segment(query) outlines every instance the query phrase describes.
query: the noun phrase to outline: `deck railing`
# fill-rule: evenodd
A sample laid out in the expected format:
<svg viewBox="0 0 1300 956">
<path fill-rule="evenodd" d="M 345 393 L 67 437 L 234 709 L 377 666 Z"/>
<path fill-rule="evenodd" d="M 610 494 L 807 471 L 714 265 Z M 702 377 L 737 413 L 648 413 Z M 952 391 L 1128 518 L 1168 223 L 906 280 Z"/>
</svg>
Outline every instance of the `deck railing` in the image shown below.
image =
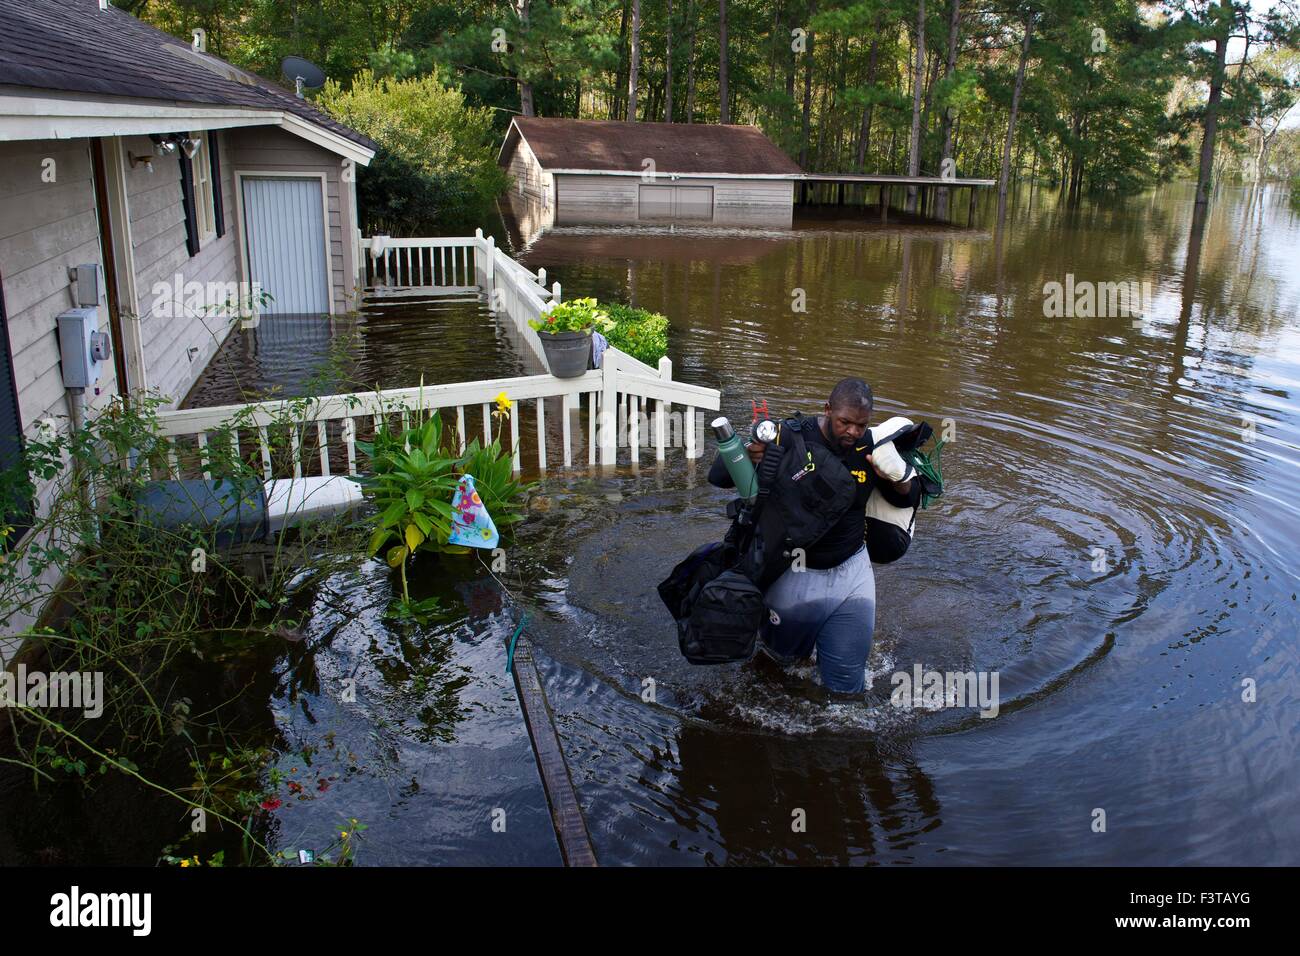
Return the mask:
<svg viewBox="0 0 1300 956">
<path fill-rule="evenodd" d="M 527 402 L 535 428 L 538 469 L 545 470 L 553 459 L 547 442 L 558 437 L 563 466 L 573 465 L 575 428 L 585 427 L 588 464 L 615 465 L 620 447 L 628 448 L 630 461 L 639 462 L 643 446 L 662 462 L 667 447 L 681 446 L 689 459 L 702 452 L 703 412 L 721 407 L 718 390 L 672 381 L 672 362 L 665 357 L 654 368 L 611 346 L 604 352 L 601 367 L 568 380 L 545 374 L 165 412 L 160 414 L 162 434 L 174 440 L 169 469 L 177 479 L 198 471 L 207 476 L 208 446 L 215 432 L 229 435 L 237 453 L 240 440 L 257 444 L 265 479 L 358 473 L 357 438 L 375 429 L 386 416 L 400 417 L 405 424 L 420 414 L 439 409 L 448 428 L 453 423 L 461 451 L 476 432 L 486 445 L 495 437 L 511 452 L 515 471 L 522 470 L 521 428 Z M 410 290 L 477 291 L 486 295 L 488 307 L 513 326 L 539 362 L 546 364 L 541 342 L 529 323 L 562 297 L 559 282 L 547 288 L 545 270 L 531 271 L 501 251 L 479 230 L 474 237 L 395 239 L 386 236 L 357 240 L 366 260 L 365 276 L 373 294 L 398 293 Z M 560 402 L 558 435 L 548 435 L 547 399 Z M 497 422 L 492 413 L 497 396 L 503 391 L 512 403 L 504 420 Z M 473 420 L 476 410 L 481 416 L 481 431 Z M 183 459 L 175 448 L 190 449 Z"/>
</svg>

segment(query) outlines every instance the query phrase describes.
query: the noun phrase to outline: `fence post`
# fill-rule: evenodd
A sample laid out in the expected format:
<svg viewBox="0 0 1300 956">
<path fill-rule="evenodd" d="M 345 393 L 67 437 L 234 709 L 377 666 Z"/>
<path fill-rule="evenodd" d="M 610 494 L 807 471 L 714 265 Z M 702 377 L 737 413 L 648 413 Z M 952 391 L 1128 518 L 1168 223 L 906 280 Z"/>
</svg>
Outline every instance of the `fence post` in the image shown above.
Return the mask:
<svg viewBox="0 0 1300 956">
<path fill-rule="evenodd" d="M 658 459 L 663 460 L 663 449 L 665 442 L 664 430 L 670 426 L 672 411 L 672 403 L 660 400 L 657 404 L 656 431 L 657 455 Z M 658 373 L 661 380 L 665 382 L 672 382 L 672 374 L 673 362 L 666 356 L 662 356 L 658 363 Z"/>
<path fill-rule="evenodd" d="M 561 301 L 561 285 L 558 281 L 552 284 L 552 303 L 558 303 Z"/>
<path fill-rule="evenodd" d="M 610 466 L 616 464 L 617 450 L 617 370 L 614 362 L 603 360 L 601 364 L 602 378 L 601 405 L 599 413 L 599 430 L 600 464 Z"/>
<path fill-rule="evenodd" d="M 484 286 L 483 277 L 485 272 L 481 258 L 484 250 L 484 239 L 481 227 L 475 228 L 475 234 L 473 246 L 474 250 L 474 284 L 481 290 Z"/>
</svg>

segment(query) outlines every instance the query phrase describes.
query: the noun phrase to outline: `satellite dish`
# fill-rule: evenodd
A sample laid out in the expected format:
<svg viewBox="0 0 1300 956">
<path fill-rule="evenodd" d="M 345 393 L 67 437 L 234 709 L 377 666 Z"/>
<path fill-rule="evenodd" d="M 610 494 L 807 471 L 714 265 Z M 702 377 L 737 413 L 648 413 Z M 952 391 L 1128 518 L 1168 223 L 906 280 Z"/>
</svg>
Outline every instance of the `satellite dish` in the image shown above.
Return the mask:
<svg viewBox="0 0 1300 956">
<path fill-rule="evenodd" d="M 287 56 L 282 61 L 282 72 L 285 78 L 294 81 L 298 97 L 302 98 L 304 88 L 319 88 L 325 84 L 325 74 L 320 68 L 310 61 L 304 58 L 295 56 Z"/>
</svg>

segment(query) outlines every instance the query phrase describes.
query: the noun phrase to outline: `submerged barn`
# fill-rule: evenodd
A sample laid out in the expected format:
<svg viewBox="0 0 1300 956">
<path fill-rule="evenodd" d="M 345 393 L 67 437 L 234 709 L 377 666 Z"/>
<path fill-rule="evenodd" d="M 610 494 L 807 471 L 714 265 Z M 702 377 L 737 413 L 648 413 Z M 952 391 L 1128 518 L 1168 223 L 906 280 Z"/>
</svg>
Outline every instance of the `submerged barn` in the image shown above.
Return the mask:
<svg viewBox="0 0 1300 956">
<path fill-rule="evenodd" d="M 755 126 L 617 122 L 516 116 L 507 133 L 497 161 L 515 177 L 514 192 L 548 221 L 561 224 L 596 223 L 670 222 L 787 227 L 792 223 L 796 181 L 804 177 L 801 168 Z"/>
</svg>

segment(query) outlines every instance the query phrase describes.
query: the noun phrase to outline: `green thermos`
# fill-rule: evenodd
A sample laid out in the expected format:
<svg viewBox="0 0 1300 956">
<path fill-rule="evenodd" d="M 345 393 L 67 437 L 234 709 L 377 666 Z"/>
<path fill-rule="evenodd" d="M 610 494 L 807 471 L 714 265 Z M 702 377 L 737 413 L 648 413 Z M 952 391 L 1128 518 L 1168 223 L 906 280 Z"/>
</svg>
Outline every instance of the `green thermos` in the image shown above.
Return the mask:
<svg viewBox="0 0 1300 956">
<path fill-rule="evenodd" d="M 719 443 L 719 452 L 722 456 L 725 467 L 735 483 L 736 489 L 740 496 L 748 501 L 753 501 L 758 495 L 758 478 L 745 446 L 726 417 L 718 417 L 711 424 Z"/>
</svg>

